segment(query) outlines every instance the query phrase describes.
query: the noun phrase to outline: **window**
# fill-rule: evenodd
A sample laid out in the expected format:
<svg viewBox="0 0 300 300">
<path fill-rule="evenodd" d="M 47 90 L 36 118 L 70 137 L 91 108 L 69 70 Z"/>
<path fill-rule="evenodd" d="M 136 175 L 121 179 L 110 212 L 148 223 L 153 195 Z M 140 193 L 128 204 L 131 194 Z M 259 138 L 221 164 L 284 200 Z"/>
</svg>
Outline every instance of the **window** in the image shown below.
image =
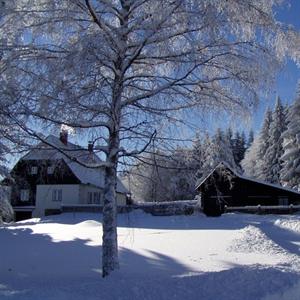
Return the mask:
<svg viewBox="0 0 300 300">
<path fill-rule="evenodd" d="M 100 193 L 98 192 L 94 192 L 94 204 L 100 204 Z"/>
<path fill-rule="evenodd" d="M 27 189 L 21 189 L 20 192 L 20 201 L 24 202 L 29 201 L 29 190 Z"/>
<path fill-rule="evenodd" d="M 38 173 L 38 167 L 36 166 L 32 166 L 31 169 L 31 175 L 34 175 Z"/>
<path fill-rule="evenodd" d="M 279 204 L 280 205 L 281 205 L 285 206 L 289 204 L 289 202 L 288 197 L 281 196 L 280 195 L 278 200 Z"/>
<path fill-rule="evenodd" d="M 101 193 L 99 192 L 88 192 L 87 197 L 87 203 L 90 204 L 100 204 L 101 200 Z"/>
<path fill-rule="evenodd" d="M 87 202 L 88 204 L 92 204 L 93 202 L 93 193 L 92 192 L 88 192 L 88 197 Z"/>
<path fill-rule="evenodd" d="M 47 169 L 47 174 L 49 174 L 49 175 L 54 173 L 54 167 L 52 166 L 48 166 Z"/>
<path fill-rule="evenodd" d="M 62 189 L 54 189 L 52 192 L 52 201 L 57 201 L 61 202 L 62 200 Z"/>
</svg>

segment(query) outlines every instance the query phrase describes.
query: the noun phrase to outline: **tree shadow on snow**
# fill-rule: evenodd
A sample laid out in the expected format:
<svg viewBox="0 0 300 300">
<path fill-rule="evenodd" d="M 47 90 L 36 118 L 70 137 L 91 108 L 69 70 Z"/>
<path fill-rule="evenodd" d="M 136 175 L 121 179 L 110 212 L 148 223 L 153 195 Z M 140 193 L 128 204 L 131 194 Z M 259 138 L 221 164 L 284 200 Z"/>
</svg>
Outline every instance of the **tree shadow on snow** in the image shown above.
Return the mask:
<svg viewBox="0 0 300 300">
<path fill-rule="evenodd" d="M 236 230 L 241 229 L 252 223 L 260 222 L 256 219 L 261 216 L 250 215 L 230 214 L 224 214 L 219 217 L 208 217 L 201 213 L 194 213 L 193 215 L 155 216 L 141 212 L 134 212 L 126 214 L 122 214 L 118 215 L 118 227 L 122 227 L 152 229 L 181 230 Z"/>
<path fill-rule="evenodd" d="M 101 260 L 102 250 L 101 246 L 95 246 L 88 244 L 92 241 L 88 239 L 75 239 L 68 241 L 54 241 L 50 235 L 46 234 L 34 233 L 32 229 L 28 228 L 13 227 L 0 228 L 0 238 L 1 242 L 0 253 L 1 262 L 0 265 L 0 300 L 7 296 L 10 299 L 60 299 L 56 289 L 61 290 L 72 294 L 70 287 L 86 285 L 97 282 L 98 283 L 103 282 L 101 278 Z M 158 273 L 178 275 L 188 272 L 188 268 L 172 258 L 162 254 L 153 252 L 149 252 L 144 256 L 129 249 L 125 248 L 120 248 L 120 261 L 121 269 L 134 270 L 142 270 L 154 277 Z M 52 298 L 52 294 L 57 296 Z M 42 297 L 44 294 L 49 296 Z"/>
<path fill-rule="evenodd" d="M 101 261 L 101 246 L 90 246 L 88 239 L 76 239 L 69 241 L 54 242 L 48 234 L 38 234 L 27 228 L 1 228 L 0 233 L 1 240 L 0 255 L 1 259 L 0 270 L 0 299 L 48 299 L 124 299 L 173 299 L 238 300 L 255 300 L 274 292 L 283 292 L 290 288 L 300 280 L 300 275 L 282 271 L 273 267 L 266 267 L 258 265 L 250 266 L 229 265 L 227 270 L 212 272 L 198 273 L 171 257 L 157 252 L 147 251 L 142 254 L 126 248 L 120 248 L 120 272 L 114 272 L 109 278 L 101 279 L 100 265 Z"/>
<path fill-rule="evenodd" d="M 268 223 L 266 224 L 257 226 L 265 235 L 275 243 L 291 254 L 300 255 L 300 234 L 284 228 L 277 226 L 273 223 Z"/>
</svg>

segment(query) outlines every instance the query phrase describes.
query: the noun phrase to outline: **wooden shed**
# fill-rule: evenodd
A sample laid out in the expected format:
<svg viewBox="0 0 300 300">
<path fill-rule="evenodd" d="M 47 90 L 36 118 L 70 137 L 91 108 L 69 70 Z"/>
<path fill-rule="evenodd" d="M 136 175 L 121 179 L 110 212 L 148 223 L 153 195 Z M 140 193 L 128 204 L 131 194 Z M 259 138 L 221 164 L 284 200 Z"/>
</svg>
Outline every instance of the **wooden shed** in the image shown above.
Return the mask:
<svg viewBox="0 0 300 300">
<path fill-rule="evenodd" d="M 296 205 L 300 205 L 300 194 L 294 190 L 277 185 L 246 177 L 239 174 L 224 162 L 221 162 L 204 178 L 198 182 L 196 188 L 201 197 L 201 204 L 203 211 L 206 215 L 215 216 L 221 215 L 224 211 L 225 205 L 230 207 L 251 206 L 255 206 L 260 205 L 265 206 L 288 205 L 292 204 Z"/>
</svg>

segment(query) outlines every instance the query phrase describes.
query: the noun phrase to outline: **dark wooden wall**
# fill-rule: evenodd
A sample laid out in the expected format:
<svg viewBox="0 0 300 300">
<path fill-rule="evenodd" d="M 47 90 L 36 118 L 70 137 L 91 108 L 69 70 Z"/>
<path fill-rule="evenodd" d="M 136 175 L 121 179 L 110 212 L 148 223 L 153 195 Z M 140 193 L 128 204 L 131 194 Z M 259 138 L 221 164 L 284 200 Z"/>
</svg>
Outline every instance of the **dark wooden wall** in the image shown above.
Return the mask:
<svg viewBox="0 0 300 300">
<path fill-rule="evenodd" d="M 62 160 L 57 160 L 53 161 L 47 160 L 20 160 L 13 169 L 11 173 L 11 177 L 13 178 L 11 196 L 11 201 L 13 206 L 20 206 L 35 205 L 36 187 L 39 184 L 79 184 L 80 180 L 74 175 L 66 163 Z M 20 189 L 29 189 L 29 201 L 24 202 L 20 200 Z M 35 166 L 38 167 L 37 174 L 31 174 L 31 167 Z M 48 174 L 47 170 L 49 166 L 53 166 L 54 170 L 53 174 Z"/>
<path fill-rule="evenodd" d="M 300 196 L 298 193 L 286 190 L 258 182 L 253 181 L 242 177 L 238 177 L 228 170 L 224 173 L 216 170 L 199 186 L 198 190 L 201 194 L 203 211 L 209 215 L 220 215 L 223 211 L 225 205 L 233 207 L 242 206 L 258 206 L 256 205 L 268 206 L 279 205 L 281 200 L 279 199 L 285 199 L 286 204 L 300 204 Z"/>
</svg>

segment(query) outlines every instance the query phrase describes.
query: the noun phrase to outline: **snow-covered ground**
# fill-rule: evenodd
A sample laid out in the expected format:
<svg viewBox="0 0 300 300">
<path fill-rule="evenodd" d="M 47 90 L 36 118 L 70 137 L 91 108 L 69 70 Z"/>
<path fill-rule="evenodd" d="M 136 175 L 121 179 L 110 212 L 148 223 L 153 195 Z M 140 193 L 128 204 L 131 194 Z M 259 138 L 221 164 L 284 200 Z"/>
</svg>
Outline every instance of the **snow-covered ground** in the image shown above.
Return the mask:
<svg viewBox="0 0 300 300">
<path fill-rule="evenodd" d="M 20 222 L 0 228 L 0 299 L 44 300 L 53 299 L 57 300 L 73 299 L 172 299 L 255 300 L 259 299 L 268 300 L 282 299 L 287 300 L 300 300 L 300 215 L 288 216 L 262 216 L 238 214 L 227 214 L 217 218 L 208 218 L 203 215 L 156 217 L 137 211 L 119 216 L 119 240 L 121 269 L 103 280 L 101 276 L 101 215 L 95 214 L 72 213 Z"/>
</svg>

